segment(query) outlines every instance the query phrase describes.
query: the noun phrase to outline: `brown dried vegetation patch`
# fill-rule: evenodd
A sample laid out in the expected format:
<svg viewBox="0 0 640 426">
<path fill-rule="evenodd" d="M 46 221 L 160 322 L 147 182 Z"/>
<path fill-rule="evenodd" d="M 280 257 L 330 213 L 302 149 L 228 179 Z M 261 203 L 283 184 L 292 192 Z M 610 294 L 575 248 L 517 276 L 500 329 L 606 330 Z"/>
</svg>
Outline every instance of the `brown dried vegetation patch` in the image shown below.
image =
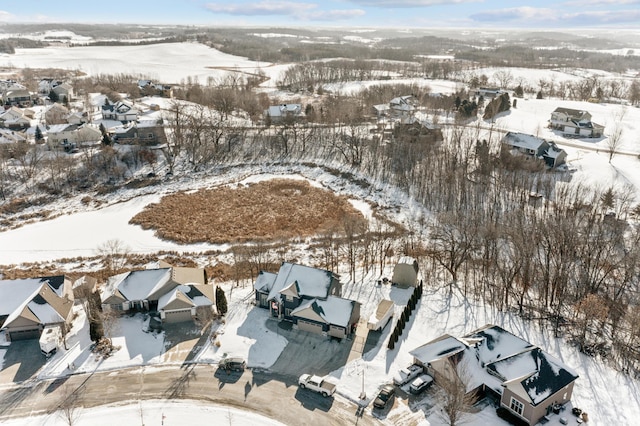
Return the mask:
<svg viewBox="0 0 640 426">
<path fill-rule="evenodd" d="M 364 221 L 362 215 L 348 201 L 345 197 L 337 196 L 329 191 L 313 187 L 308 182 L 282 179 L 275 179 L 240 187 L 224 187 L 200 191 L 193 193 L 180 193 L 164 197 L 159 203 L 150 205 L 131 219 L 130 223 L 141 225 L 145 229 L 154 229 L 160 238 L 183 243 L 207 242 L 216 244 L 233 242 L 264 241 L 312 236 L 328 230 L 339 228 L 349 217 Z"/>
</svg>

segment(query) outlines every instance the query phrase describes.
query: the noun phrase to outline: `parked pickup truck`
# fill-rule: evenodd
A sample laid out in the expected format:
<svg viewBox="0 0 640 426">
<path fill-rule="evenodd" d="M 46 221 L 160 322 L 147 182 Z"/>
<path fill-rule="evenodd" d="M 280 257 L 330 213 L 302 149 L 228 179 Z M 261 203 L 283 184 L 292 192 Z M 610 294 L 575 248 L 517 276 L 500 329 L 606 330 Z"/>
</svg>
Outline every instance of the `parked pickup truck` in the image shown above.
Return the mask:
<svg viewBox="0 0 640 426">
<path fill-rule="evenodd" d="M 298 383 L 300 388 L 305 389 L 305 388 L 320 393 L 322 396 L 327 397 L 334 394 L 336 389 L 336 385 L 327 381 L 320 377 L 314 375 L 304 374 L 300 376 Z"/>
<path fill-rule="evenodd" d="M 423 367 L 417 364 L 413 364 L 409 366 L 398 371 L 398 373 L 394 376 L 393 381 L 395 385 L 400 386 L 404 385 L 404 384 L 408 383 L 422 374 L 423 374 Z"/>
</svg>

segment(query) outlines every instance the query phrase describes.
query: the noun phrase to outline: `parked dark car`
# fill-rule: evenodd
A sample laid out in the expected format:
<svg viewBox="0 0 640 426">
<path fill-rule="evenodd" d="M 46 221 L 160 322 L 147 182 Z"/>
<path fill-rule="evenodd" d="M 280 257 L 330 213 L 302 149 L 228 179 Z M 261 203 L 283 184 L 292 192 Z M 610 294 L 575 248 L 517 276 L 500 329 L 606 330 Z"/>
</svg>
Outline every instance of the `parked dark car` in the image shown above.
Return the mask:
<svg viewBox="0 0 640 426">
<path fill-rule="evenodd" d="M 246 364 L 245 360 L 239 357 L 228 357 L 222 359 L 219 361 L 218 368 L 228 371 L 242 371 L 246 368 Z"/>
<path fill-rule="evenodd" d="M 395 386 L 388 384 L 383 387 L 378 394 L 374 401 L 374 408 L 382 409 L 386 407 L 393 399 L 395 392 Z"/>
</svg>

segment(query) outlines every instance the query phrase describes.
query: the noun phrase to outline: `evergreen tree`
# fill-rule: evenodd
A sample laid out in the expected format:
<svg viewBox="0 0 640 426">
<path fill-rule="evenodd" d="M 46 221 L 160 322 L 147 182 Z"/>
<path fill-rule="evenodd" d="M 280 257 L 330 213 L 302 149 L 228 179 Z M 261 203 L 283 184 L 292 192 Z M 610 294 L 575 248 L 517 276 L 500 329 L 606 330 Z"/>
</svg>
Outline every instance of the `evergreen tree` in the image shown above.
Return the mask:
<svg viewBox="0 0 640 426">
<path fill-rule="evenodd" d="M 227 313 L 228 309 L 226 297 L 224 291 L 218 286 L 216 286 L 215 300 L 216 304 L 216 308 L 217 310 L 220 315 L 224 315 Z"/>
<path fill-rule="evenodd" d="M 52 89 L 49 93 L 49 98 L 52 103 L 58 102 L 59 101 L 59 97 L 57 93 L 53 90 Z"/>
<path fill-rule="evenodd" d="M 514 93 L 514 95 L 517 97 L 522 98 L 524 93 L 523 88 L 521 85 L 519 85 L 515 88 Z"/>
<path fill-rule="evenodd" d="M 101 131 L 102 135 L 102 144 L 106 146 L 110 146 L 112 144 L 112 140 L 108 133 L 107 133 L 106 129 L 103 124 L 104 123 L 101 123 L 99 129 Z"/>
<path fill-rule="evenodd" d="M 543 95 L 541 90 L 537 92 L 536 99 L 543 99 Z"/>
<path fill-rule="evenodd" d="M 35 135 L 35 141 L 37 142 L 41 142 L 43 139 L 43 135 L 40 126 L 36 126 Z"/>
</svg>

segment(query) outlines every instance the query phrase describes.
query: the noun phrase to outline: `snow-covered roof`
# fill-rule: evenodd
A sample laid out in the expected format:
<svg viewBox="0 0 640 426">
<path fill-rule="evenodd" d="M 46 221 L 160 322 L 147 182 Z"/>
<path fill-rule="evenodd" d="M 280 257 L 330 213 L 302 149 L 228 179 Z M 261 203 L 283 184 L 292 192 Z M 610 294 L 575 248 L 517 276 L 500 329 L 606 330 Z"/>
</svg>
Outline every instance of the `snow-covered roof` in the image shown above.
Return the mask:
<svg viewBox="0 0 640 426">
<path fill-rule="evenodd" d="M 120 280 L 114 280 L 112 284 L 105 288 L 102 300 L 105 300 L 117 290 L 129 301 L 138 301 L 147 299 L 156 292 L 161 289 L 163 285 L 167 283 L 171 277 L 171 272 L 170 268 L 163 268 L 161 269 L 153 269 L 134 271 L 119 275 Z"/>
<path fill-rule="evenodd" d="M 300 114 L 302 110 L 301 104 L 280 104 L 282 105 L 269 106 L 268 111 L 268 115 L 272 117 L 280 117 L 284 115 L 289 114 L 293 115 Z"/>
<path fill-rule="evenodd" d="M 426 365 L 436 360 L 456 354 L 465 349 L 465 344 L 458 339 L 449 335 L 444 335 L 444 336 L 423 345 L 409 352 L 415 359 L 419 360 L 422 364 Z"/>
<path fill-rule="evenodd" d="M 503 138 L 502 142 L 514 147 L 532 150 L 537 151 L 545 142 L 545 140 L 528 134 L 513 132 L 508 132 Z"/>
<path fill-rule="evenodd" d="M 326 298 L 329 293 L 331 284 L 335 276 L 332 272 L 301 265 L 284 262 L 281 266 L 269 294 L 268 299 L 274 299 L 278 297 L 281 290 L 293 282 L 297 281 L 299 297 L 314 298 Z"/>
<path fill-rule="evenodd" d="M 449 335 L 445 335 L 410 352 L 414 357 L 425 365 L 437 360 L 459 354 L 458 369 L 464 368 L 467 392 L 482 384 L 486 385 L 501 393 L 501 387 L 513 383 L 520 383 L 530 397 L 532 405 L 536 405 L 572 382 L 578 377 L 575 372 L 534 345 L 495 325 L 488 325 L 462 338 L 456 338 Z"/>
<path fill-rule="evenodd" d="M 529 397 L 533 405 L 537 405 L 575 380 L 578 376 L 574 371 L 539 348 L 535 347 L 532 349 L 488 365 L 487 369 L 506 379 L 506 387 L 513 383 L 518 383 L 522 386 Z"/>
<path fill-rule="evenodd" d="M 169 292 L 160 297 L 158 301 L 158 310 L 162 310 L 172 302 L 178 299 L 185 301 L 195 307 L 200 306 L 210 306 L 214 303 L 206 296 L 194 285 L 179 285 Z"/>
<path fill-rule="evenodd" d="M 64 299 L 64 286 L 65 280 L 64 276 L 52 276 L 36 278 L 0 281 L 0 316 L 6 316 L 4 327 L 9 326 L 13 321 L 22 316 L 45 325 L 51 323 L 63 322 L 71 307 L 72 301 Z"/>
<path fill-rule="evenodd" d="M 14 311 L 28 299 L 30 300 L 39 290 L 42 285 L 42 282 L 40 278 L 30 278 L 26 279 L 6 280 L 0 281 L 0 316 L 10 315 Z"/>
<path fill-rule="evenodd" d="M 254 284 L 254 288 L 256 291 L 265 293 L 270 292 L 276 279 L 277 274 L 269 272 L 264 271 L 260 271 L 256 280 Z"/>
<path fill-rule="evenodd" d="M 310 308 L 328 324 L 340 326 L 345 328 L 349 326 L 349 322 L 356 302 L 352 300 L 342 298 L 333 296 L 329 296 L 325 300 L 317 299 L 313 299 L 302 304 L 297 308 L 292 311 L 291 315 L 294 316 L 302 311 Z"/>
</svg>

